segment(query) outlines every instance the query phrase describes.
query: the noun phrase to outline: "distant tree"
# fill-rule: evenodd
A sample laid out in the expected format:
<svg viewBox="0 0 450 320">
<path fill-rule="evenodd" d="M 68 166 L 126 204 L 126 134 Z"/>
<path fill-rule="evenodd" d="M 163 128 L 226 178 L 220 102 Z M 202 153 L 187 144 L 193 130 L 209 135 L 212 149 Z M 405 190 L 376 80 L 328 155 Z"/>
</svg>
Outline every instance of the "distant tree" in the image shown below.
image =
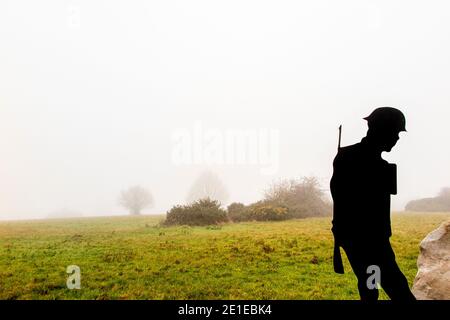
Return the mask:
<svg viewBox="0 0 450 320">
<path fill-rule="evenodd" d="M 225 204 L 229 198 L 229 194 L 226 187 L 217 175 L 209 171 L 205 171 L 198 177 L 192 186 L 188 194 L 186 199 L 188 203 L 192 203 L 199 200 L 205 199 L 216 200 L 221 204 Z"/>
<path fill-rule="evenodd" d="M 153 198 L 151 193 L 146 189 L 140 186 L 134 186 L 122 191 L 121 192 L 119 198 L 119 204 L 130 212 L 131 215 L 140 215 L 142 210 L 153 205 Z"/>
</svg>

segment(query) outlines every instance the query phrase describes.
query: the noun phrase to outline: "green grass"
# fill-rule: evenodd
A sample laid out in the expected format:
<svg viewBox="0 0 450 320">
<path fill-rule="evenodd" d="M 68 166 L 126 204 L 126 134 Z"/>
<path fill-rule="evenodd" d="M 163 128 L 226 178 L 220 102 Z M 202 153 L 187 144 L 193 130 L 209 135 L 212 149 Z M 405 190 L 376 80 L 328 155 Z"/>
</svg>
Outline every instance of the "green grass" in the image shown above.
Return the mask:
<svg viewBox="0 0 450 320">
<path fill-rule="evenodd" d="M 159 227 L 158 223 L 163 216 L 143 216 L 139 217 L 119 217 L 11 222 L 0 222 L 0 299 L 358 299 L 355 278 L 345 258 L 345 275 L 334 274 L 332 267 L 332 241 L 330 218 L 315 218 L 277 222 L 256 222 L 229 224 L 218 227 Z M 420 241 L 443 221 L 450 218 L 450 214 L 441 213 L 403 214 L 392 215 L 393 234 L 392 241 L 399 265 L 411 284 L 417 272 L 416 264 Z M 81 290 L 69 290 L 66 286 L 66 267 L 73 264 L 81 268 Z"/>
</svg>

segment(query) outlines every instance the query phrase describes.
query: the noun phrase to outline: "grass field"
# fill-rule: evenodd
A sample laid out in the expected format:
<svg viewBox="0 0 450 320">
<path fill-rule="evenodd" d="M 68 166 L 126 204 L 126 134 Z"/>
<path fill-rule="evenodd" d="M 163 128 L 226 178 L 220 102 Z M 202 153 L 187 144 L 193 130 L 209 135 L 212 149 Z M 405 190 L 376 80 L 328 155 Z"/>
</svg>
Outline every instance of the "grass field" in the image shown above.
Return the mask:
<svg viewBox="0 0 450 320">
<path fill-rule="evenodd" d="M 159 227 L 158 222 L 164 217 L 142 216 L 11 222 L 0 222 L 0 299 L 358 299 L 355 279 L 345 258 L 345 275 L 334 274 L 332 267 L 332 237 L 330 231 L 330 218 L 315 218 L 277 222 L 256 222 L 229 224 L 218 227 Z M 450 218 L 450 214 L 438 213 L 426 213 L 422 214 L 403 213 L 392 216 L 393 232 L 392 242 L 398 262 L 411 284 L 417 272 L 416 263 L 420 241 L 443 221 Z M 81 269 L 81 290 L 69 290 L 66 286 L 66 269 L 67 265 L 78 265 Z"/>
</svg>

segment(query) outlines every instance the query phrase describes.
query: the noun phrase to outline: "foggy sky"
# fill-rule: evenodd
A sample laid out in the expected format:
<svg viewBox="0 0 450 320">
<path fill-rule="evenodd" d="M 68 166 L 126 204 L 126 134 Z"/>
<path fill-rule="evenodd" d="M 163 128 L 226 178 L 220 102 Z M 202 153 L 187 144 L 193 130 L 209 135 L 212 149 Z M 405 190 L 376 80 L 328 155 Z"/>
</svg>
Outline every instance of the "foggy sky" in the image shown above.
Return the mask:
<svg viewBox="0 0 450 320">
<path fill-rule="evenodd" d="M 190 186 L 201 172 L 208 168 L 217 173 L 229 189 L 230 200 L 248 203 L 259 199 L 264 188 L 274 179 L 316 175 L 327 189 L 337 144 L 337 127 L 343 123 L 343 145 L 357 143 L 365 134 L 367 127 L 364 118 L 377 106 L 397 106 L 407 116 L 407 130 L 391 153 L 382 155 L 399 166 L 398 195 L 393 197 L 393 209 L 401 209 L 411 199 L 436 195 L 441 187 L 450 186 L 449 118 L 450 114 L 450 5 L 445 1 L 290 1 L 232 0 L 98 1 L 1 0 L 0 5 L 0 219 L 45 217 L 51 212 L 65 208 L 89 215 L 113 215 L 127 213 L 116 204 L 121 189 L 138 184 L 151 189 L 156 205 L 145 213 L 163 213 L 173 205 L 184 202 Z M 198 122 L 207 130 L 276 130 L 279 134 L 279 163 L 277 173 L 266 175 L 256 164 L 178 164 L 173 161 L 174 131 L 194 132 Z"/>
</svg>

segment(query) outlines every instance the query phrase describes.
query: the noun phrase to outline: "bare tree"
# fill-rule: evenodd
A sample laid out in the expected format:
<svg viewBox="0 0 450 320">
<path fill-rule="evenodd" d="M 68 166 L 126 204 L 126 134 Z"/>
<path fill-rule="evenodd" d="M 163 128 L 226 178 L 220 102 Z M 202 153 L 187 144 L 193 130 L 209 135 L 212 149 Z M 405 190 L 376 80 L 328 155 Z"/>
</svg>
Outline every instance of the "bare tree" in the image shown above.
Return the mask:
<svg viewBox="0 0 450 320">
<path fill-rule="evenodd" d="M 225 204 L 229 197 L 229 194 L 226 187 L 217 175 L 210 171 L 205 171 L 198 177 L 192 186 L 188 194 L 187 199 L 187 203 L 192 203 L 196 201 L 201 199 L 205 199 L 216 200 L 222 204 Z"/>
<path fill-rule="evenodd" d="M 314 216 L 326 216 L 331 214 L 331 203 L 326 200 L 324 192 L 320 187 L 320 183 L 316 177 L 304 177 L 300 179 L 287 179 L 272 183 L 268 189 L 264 193 L 264 201 L 268 203 L 273 203 L 277 205 L 283 205 L 289 208 L 294 217 L 300 218 Z"/>
<path fill-rule="evenodd" d="M 119 198 L 119 204 L 123 207 L 129 210 L 131 215 L 139 215 L 144 208 L 149 207 L 153 205 L 153 197 L 151 193 L 146 189 L 140 186 L 134 186 L 122 191 Z"/>
</svg>

